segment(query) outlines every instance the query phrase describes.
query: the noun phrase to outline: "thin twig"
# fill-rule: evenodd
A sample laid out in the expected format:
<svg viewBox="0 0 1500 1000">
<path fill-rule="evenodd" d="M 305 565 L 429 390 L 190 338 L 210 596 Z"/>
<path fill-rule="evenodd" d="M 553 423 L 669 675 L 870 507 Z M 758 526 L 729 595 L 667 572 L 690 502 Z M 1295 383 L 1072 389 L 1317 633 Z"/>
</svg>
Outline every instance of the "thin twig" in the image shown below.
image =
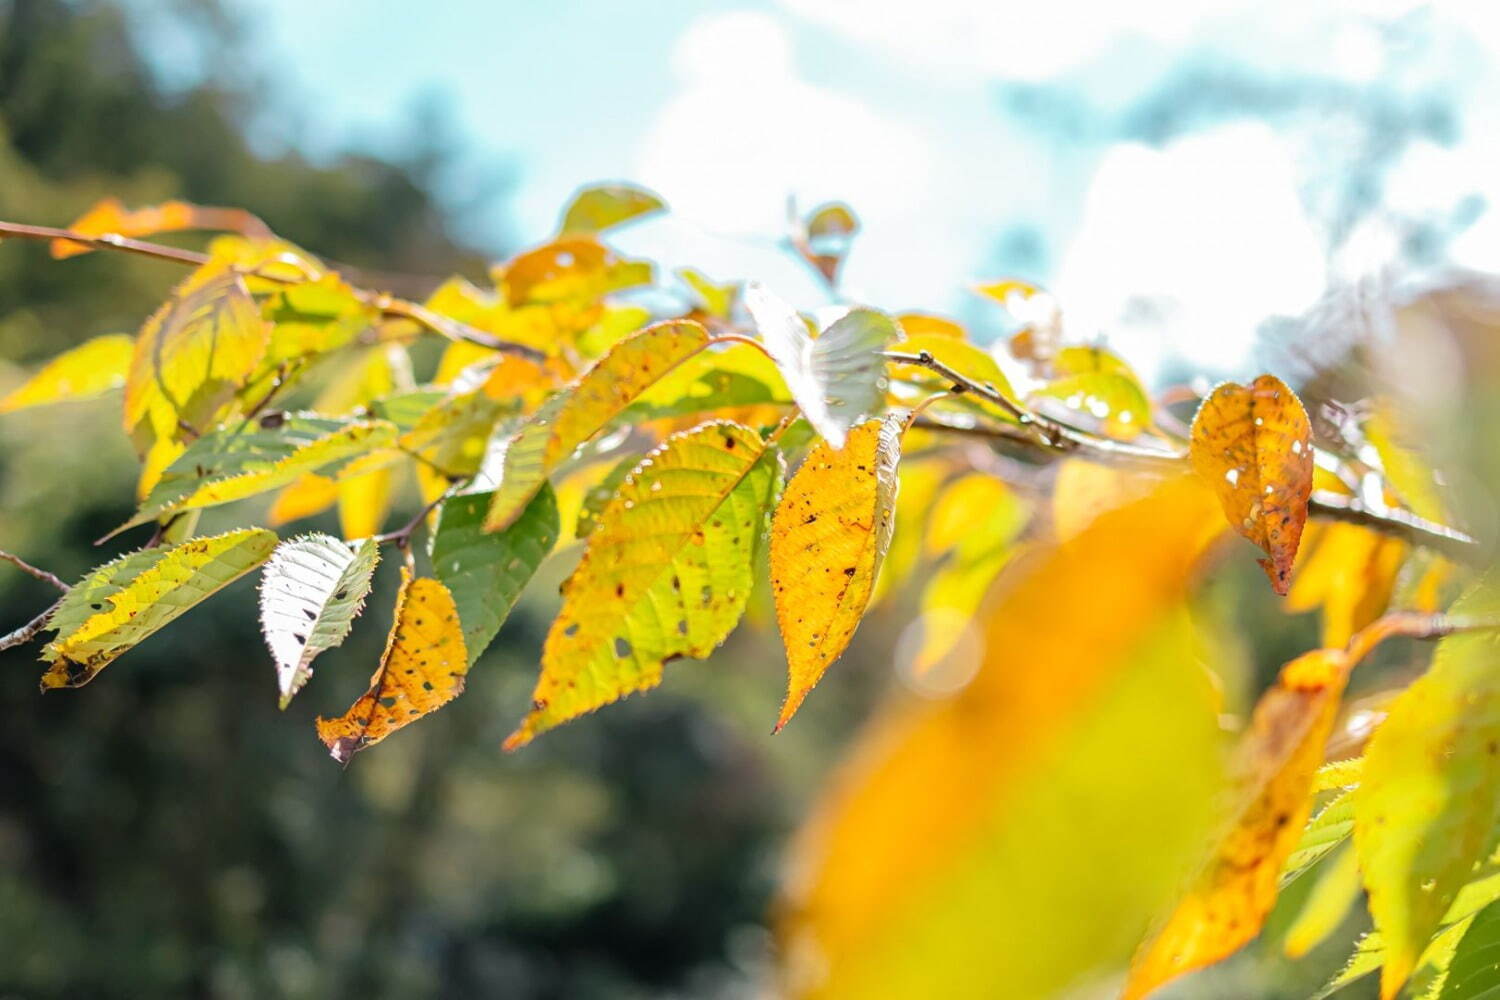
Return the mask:
<svg viewBox="0 0 1500 1000">
<path fill-rule="evenodd" d="M 409 546 L 411 536 L 415 531 L 432 512 L 440 504 L 452 494 L 453 487 L 451 486 L 432 501 L 427 504 L 407 523 L 397 530 L 373 536 L 377 544 L 395 543 L 398 549 L 406 550 Z"/>
<path fill-rule="evenodd" d="M 525 345 L 502 340 L 490 334 L 433 312 L 420 305 L 385 293 L 353 288 L 352 293 L 360 301 L 376 309 L 385 317 L 409 319 L 451 340 L 465 341 L 494 350 L 540 361 L 545 359 L 544 353 Z M 88 245 L 96 249 L 120 251 L 191 266 L 202 266 L 212 259 L 203 253 L 125 237 L 115 234 L 91 236 L 60 228 L 28 225 L 0 221 L 0 239 L 13 238 L 45 242 L 60 239 Z M 271 272 L 259 272 L 257 276 L 269 281 L 290 285 L 302 284 L 305 278 L 290 278 Z"/>
<path fill-rule="evenodd" d="M 51 605 L 29 622 L 0 638 L 0 651 L 18 646 L 30 641 L 47 626 L 48 621 L 61 602 L 59 601 Z"/>
<path fill-rule="evenodd" d="M 1458 632 L 1500 629 L 1500 615 L 1469 616 L 1401 611 L 1388 614 L 1358 632 L 1349 642 L 1345 651 L 1349 663 L 1356 664 L 1385 639 L 1398 636 L 1422 640 L 1438 639 Z"/>
<path fill-rule="evenodd" d="M 1432 549 L 1459 561 L 1472 562 L 1482 555 L 1480 543 L 1471 536 L 1452 528 L 1420 517 L 1409 511 L 1387 507 L 1374 508 L 1360 499 L 1328 491 L 1314 491 L 1308 508 L 1312 515 L 1368 527 L 1405 540 L 1415 545 Z"/>
<path fill-rule="evenodd" d="M 990 384 L 976 382 L 934 357 L 929 352 L 923 351 L 916 354 L 897 352 L 886 352 L 884 357 L 894 362 L 925 367 L 952 383 L 953 391 L 960 393 L 971 393 L 985 399 L 1005 411 L 1023 425 L 1035 425 L 1039 423 L 1035 416 L 1001 393 Z"/>
<path fill-rule="evenodd" d="M 49 584 L 64 593 L 71 589 L 69 585 L 53 574 L 30 564 L 19 557 L 8 552 L 0 551 L 0 559 L 11 563 L 28 575 L 36 579 Z"/>
</svg>

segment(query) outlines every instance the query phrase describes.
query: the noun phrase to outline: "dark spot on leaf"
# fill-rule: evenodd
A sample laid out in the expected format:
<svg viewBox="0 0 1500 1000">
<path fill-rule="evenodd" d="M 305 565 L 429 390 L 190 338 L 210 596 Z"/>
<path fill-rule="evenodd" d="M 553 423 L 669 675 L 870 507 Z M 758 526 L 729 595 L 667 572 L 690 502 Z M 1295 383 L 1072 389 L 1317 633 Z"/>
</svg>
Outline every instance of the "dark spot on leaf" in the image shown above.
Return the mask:
<svg viewBox="0 0 1500 1000">
<path fill-rule="evenodd" d="M 614 641 L 614 650 L 617 658 L 624 659 L 629 658 L 632 654 L 633 650 L 631 645 L 624 637 L 616 637 Z"/>
</svg>

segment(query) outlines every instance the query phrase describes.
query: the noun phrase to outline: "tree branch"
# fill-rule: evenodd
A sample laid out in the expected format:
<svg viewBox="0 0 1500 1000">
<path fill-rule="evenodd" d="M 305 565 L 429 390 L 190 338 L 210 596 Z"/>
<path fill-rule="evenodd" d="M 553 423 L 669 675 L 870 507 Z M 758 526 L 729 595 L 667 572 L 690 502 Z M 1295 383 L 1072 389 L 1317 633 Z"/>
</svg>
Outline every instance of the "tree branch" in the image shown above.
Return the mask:
<svg viewBox="0 0 1500 1000">
<path fill-rule="evenodd" d="M 61 602 L 54 603 L 29 622 L 0 638 L 0 650 L 8 649 L 30 641 L 45 628 L 50 617 Z"/>
<path fill-rule="evenodd" d="M 465 341 L 497 351 L 514 354 L 538 361 L 545 360 L 542 352 L 522 344 L 502 340 L 490 334 L 433 312 L 421 305 L 380 292 L 354 288 L 353 293 L 358 300 L 376 309 L 385 317 L 409 319 L 450 340 Z M 86 245 L 102 250 L 114 250 L 191 266 L 201 266 L 212 259 L 203 253 L 125 237 L 115 234 L 89 236 L 61 228 L 27 225 L 0 221 L 0 239 L 12 238 L 43 242 L 61 239 Z M 302 283 L 302 279 L 285 278 L 274 274 L 262 273 L 258 277 L 271 281 L 291 285 Z"/>
<path fill-rule="evenodd" d="M 64 593 L 70 590 L 70 586 L 53 574 L 32 565 L 15 555 L 4 551 L 0 551 L 0 559 L 11 563 L 28 575 L 36 579 L 49 584 Z"/>
</svg>

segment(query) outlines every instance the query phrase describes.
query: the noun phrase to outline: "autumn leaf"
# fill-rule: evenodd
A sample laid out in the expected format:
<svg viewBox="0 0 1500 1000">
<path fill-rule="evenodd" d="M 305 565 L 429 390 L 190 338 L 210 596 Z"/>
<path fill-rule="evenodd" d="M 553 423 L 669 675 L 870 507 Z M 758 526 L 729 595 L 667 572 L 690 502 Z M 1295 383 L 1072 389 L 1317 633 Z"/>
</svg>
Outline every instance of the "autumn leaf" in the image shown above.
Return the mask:
<svg viewBox="0 0 1500 1000">
<path fill-rule="evenodd" d="M 497 283 L 506 302 L 513 308 L 530 303 L 594 302 L 608 293 L 651 283 L 654 270 L 648 262 L 623 259 L 611 249 L 590 236 L 568 236 L 520 254 L 497 272 Z"/>
<path fill-rule="evenodd" d="M 657 195 L 645 189 L 630 184 L 614 183 L 586 187 L 576 192 L 564 210 L 559 232 L 566 235 L 594 234 L 628 221 L 665 210 L 666 205 Z"/>
<path fill-rule="evenodd" d="M 1294 580 L 1287 596 L 1287 611 L 1301 612 L 1321 607 L 1323 612 L 1322 645 L 1328 648 L 1342 647 L 1361 629 L 1375 621 L 1386 610 L 1409 549 L 1403 540 L 1386 536 L 1359 525 L 1337 523 L 1324 526 L 1310 551 L 1298 563 Z"/>
<path fill-rule="evenodd" d="M 1053 996 L 1123 964 L 1151 918 L 1170 898 L 1208 831 L 1223 769 L 1212 695 L 1196 659 L 1206 651 L 1189 630 L 1182 603 L 1218 514 L 1206 490 L 1179 480 L 1146 499 L 1104 515 L 1073 541 L 1036 559 L 986 618 L 983 664 L 972 682 L 952 699 L 901 701 L 873 723 L 797 840 L 779 932 L 785 994 L 802 998 Z M 1106 601 L 1096 600 L 1100 580 L 1130 579 Z"/>
<path fill-rule="evenodd" d="M 208 597 L 268 559 L 276 542 L 276 534 L 262 529 L 243 529 L 216 536 L 191 539 L 175 547 L 142 550 L 100 567 L 71 589 L 50 619 L 49 625 L 58 635 L 44 649 L 43 656 L 51 665 L 42 679 L 42 689 L 83 686 L 113 660 Z"/>
<path fill-rule="evenodd" d="M 345 540 L 355 540 L 378 534 L 390 513 L 398 483 L 397 476 L 401 470 L 402 456 L 395 450 L 365 452 L 354 458 L 340 470 L 337 485 L 337 506 L 341 534 Z"/>
<path fill-rule="evenodd" d="M 60 402 L 89 399 L 124 385 L 134 349 L 134 339 L 127 335 L 120 334 L 97 337 L 59 355 L 45 365 L 23 384 L 0 399 L 0 414 Z"/>
<path fill-rule="evenodd" d="M 1231 954 L 1257 935 L 1276 899 L 1282 867 L 1299 840 L 1312 807 L 1312 786 L 1335 719 L 1349 667 L 1343 652 L 1321 650 L 1309 653 L 1285 666 L 1276 684 L 1261 697 L 1231 765 L 1238 811 L 1201 876 L 1161 929 L 1134 960 L 1122 1000 L 1141 998 L 1168 981 Z"/>
<path fill-rule="evenodd" d="M 134 238 L 166 232 L 194 229 L 214 229 L 231 231 L 254 237 L 265 238 L 271 235 L 269 228 L 257 217 L 242 209 L 200 206 L 176 200 L 128 211 L 119 200 L 111 197 L 101 200 L 68 226 L 69 230 L 80 235 L 95 237 L 110 234 Z M 90 252 L 95 248 L 72 240 L 56 239 L 51 242 L 51 253 L 54 259 L 62 259 Z"/>
<path fill-rule="evenodd" d="M 510 524 L 553 471 L 581 445 L 598 433 L 651 385 L 708 345 L 708 331 L 695 322 L 662 322 L 649 327 L 616 346 L 573 383 L 552 398 L 505 442 L 503 470 L 485 526 L 487 530 L 502 530 Z"/>
<path fill-rule="evenodd" d="M 592 532 L 582 561 L 563 588 L 564 601 L 543 648 L 542 671 L 533 695 L 533 710 L 506 742 L 507 750 L 522 746 L 539 733 L 624 696 L 658 684 L 666 661 L 684 657 L 703 658 L 710 654 L 740 620 L 753 583 L 754 556 L 781 477 L 780 453 L 752 430 L 727 422 L 713 422 L 674 436 L 646 456 L 624 482 Z"/>
<path fill-rule="evenodd" d="M 311 676 L 313 658 L 343 642 L 364 606 L 379 555 L 377 542 L 368 538 L 351 546 L 327 535 L 314 533 L 287 540 L 277 546 L 263 571 L 260 592 L 261 629 L 276 665 L 281 709 L 285 707 Z"/>
<path fill-rule="evenodd" d="M 1500 809 L 1500 683 L 1495 670 L 1500 637 L 1490 631 L 1454 634 L 1440 641 L 1431 668 L 1394 701 L 1367 749 L 1361 782 L 1355 793 L 1355 840 L 1373 919 L 1386 943 L 1381 976 L 1381 997 L 1394 997 L 1418 963 L 1418 959 L 1473 867 L 1493 850 Z M 1487 615 L 1500 611 L 1500 588 L 1488 577 L 1450 608 L 1450 616 Z"/>
<path fill-rule="evenodd" d="M 1306 519 L 1313 475 L 1311 425 L 1299 399 L 1278 377 L 1262 374 L 1248 387 L 1230 383 L 1221 384 L 1202 404 L 1192 424 L 1190 456 L 1194 469 L 1216 491 L 1231 526 L 1266 552 L 1270 558 L 1260 560 L 1277 594 L 1285 596 L 1291 583 L 1291 570 Z"/>
<path fill-rule="evenodd" d="M 886 384 L 884 352 L 886 345 L 900 336 L 900 330 L 889 316 L 870 309 L 852 309 L 815 339 L 809 336 L 805 323 L 791 307 L 755 282 L 745 290 L 745 302 L 790 391 L 810 423 L 835 449 L 842 448 L 849 428 L 862 418 L 878 413 Z"/>
<path fill-rule="evenodd" d="M 801 223 L 801 230 L 794 241 L 797 248 L 808 262 L 814 266 L 828 283 L 837 283 L 838 273 L 852 245 L 853 238 L 860 229 L 859 220 L 850 207 L 839 201 L 816 206 Z"/>
<path fill-rule="evenodd" d="M 844 448 L 837 450 L 828 442 L 819 442 L 791 479 L 772 519 L 770 551 L 772 589 L 789 667 L 789 690 L 776 725 L 777 731 L 787 723 L 827 669 L 844 652 L 867 607 L 884 555 L 891 541 L 898 486 L 897 469 L 906 414 L 894 414 L 853 427 Z"/>
<path fill-rule="evenodd" d="M 489 645 L 537 569 L 559 539 L 557 503 L 551 487 L 544 485 L 514 522 L 502 532 L 485 532 L 483 521 L 492 499 L 488 492 L 453 496 L 442 503 L 436 530 L 432 535 L 429 555 L 437 579 L 450 590 L 459 613 L 469 662 L 473 664 Z"/>
<path fill-rule="evenodd" d="M 188 278 L 142 327 L 137 337 L 125 385 L 124 426 L 140 442 L 144 429 L 157 439 L 176 436 L 179 421 L 201 430 L 252 374 L 267 350 L 271 331 L 239 275 L 218 264 L 210 263 Z"/>
<path fill-rule="evenodd" d="M 227 503 L 286 485 L 303 475 L 395 443 L 395 426 L 383 420 L 350 421 L 307 414 L 276 414 L 249 422 L 244 428 L 228 427 L 196 439 L 164 472 L 135 515 L 114 533 L 154 520 L 163 514 Z"/>
<path fill-rule="evenodd" d="M 728 319 L 739 297 L 740 287 L 738 283 L 722 284 L 714 281 L 694 268 L 680 268 L 675 273 L 694 293 L 700 306 L 709 316 L 720 319 Z"/>
<path fill-rule="evenodd" d="M 354 754 L 381 741 L 395 731 L 440 708 L 462 693 L 469 665 L 457 609 L 450 593 L 439 581 L 426 578 L 414 579 L 404 567 L 392 628 L 384 653 L 367 690 L 341 718 L 317 718 L 318 735 L 336 761 L 346 765 Z"/>
<path fill-rule="evenodd" d="M 336 480 L 317 473 L 304 473 L 280 491 L 266 515 L 267 524 L 274 527 L 318 514 L 330 508 L 338 501 L 339 485 Z"/>
</svg>

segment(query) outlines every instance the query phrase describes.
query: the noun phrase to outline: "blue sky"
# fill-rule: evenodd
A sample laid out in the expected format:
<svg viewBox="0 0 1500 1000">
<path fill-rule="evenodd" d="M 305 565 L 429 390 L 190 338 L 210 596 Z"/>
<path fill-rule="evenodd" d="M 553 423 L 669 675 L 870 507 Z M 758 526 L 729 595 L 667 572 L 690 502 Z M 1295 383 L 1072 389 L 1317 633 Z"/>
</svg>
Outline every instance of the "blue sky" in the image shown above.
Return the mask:
<svg viewBox="0 0 1500 1000">
<path fill-rule="evenodd" d="M 814 281 L 776 249 L 788 194 L 805 206 L 833 197 L 850 201 L 866 223 L 846 272 L 850 297 L 889 309 L 930 308 L 986 325 L 997 318 L 965 289 L 975 280 L 1017 270 L 1057 291 L 1071 336 L 1107 339 L 1151 370 L 1171 357 L 1227 375 L 1247 364 L 1254 328 L 1269 315 L 1301 313 L 1332 285 L 1394 280 L 1415 266 L 1406 250 L 1413 227 L 1437 234 L 1448 259 L 1500 269 L 1500 222 L 1482 208 L 1500 172 L 1500 106 L 1493 64 L 1500 55 L 1500 18 L 1487 1 L 1423 5 L 1397 0 L 1146 0 L 1125 6 L 1075 0 L 1023 5 L 953 0 L 767 0 L 763 2 L 626 4 L 601 0 L 543 3 L 231 0 L 249 30 L 258 69 L 275 82 L 277 109 L 256 130 L 267 146 L 294 145 L 317 157 L 355 146 L 400 154 L 418 102 L 437 100 L 464 152 L 443 187 L 467 234 L 487 245 L 543 240 L 571 189 L 594 179 L 631 178 L 661 191 L 675 213 L 619 234 L 622 249 L 700 267 L 717 278 L 759 278 L 804 308 L 823 301 Z M 190 61 L 163 58 L 164 70 L 191 73 Z M 1457 126 L 1427 126 L 1435 107 Z M 1351 210 L 1350 189 L 1375 193 Z"/>
</svg>

